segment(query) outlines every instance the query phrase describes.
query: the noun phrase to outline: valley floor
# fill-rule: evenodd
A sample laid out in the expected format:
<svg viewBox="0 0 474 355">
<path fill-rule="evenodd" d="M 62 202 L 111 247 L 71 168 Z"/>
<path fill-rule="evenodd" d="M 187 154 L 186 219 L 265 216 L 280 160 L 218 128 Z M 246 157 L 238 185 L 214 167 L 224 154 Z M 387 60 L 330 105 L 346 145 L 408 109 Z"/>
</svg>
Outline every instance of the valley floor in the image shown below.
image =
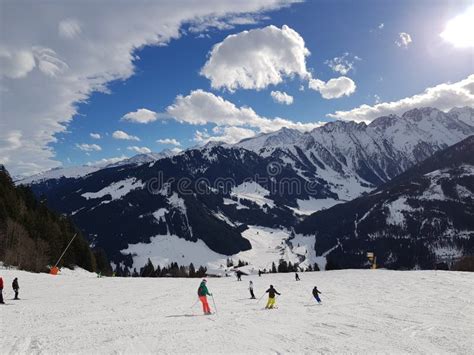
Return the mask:
<svg viewBox="0 0 474 355">
<path fill-rule="evenodd" d="M 300 273 L 301 281 L 295 283 L 293 274 L 282 274 L 245 277 L 241 283 L 232 278 L 209 278 L 208 285 L 215 298 L 218 313 L 211 316 L 202 316 L 199 303 L 194 305 L 199 279 L 178 279 L 98 278 L 81 270 L 67 271 L 61 275 L 34 274 L 12 270 L 0 270 L 6 284 L 4 294 L 7 304 L 0 307 L 0 353 L 162 353 L 374 353 L 451 353 L 466 354 L 474 352 L 474 273 L 422 271 L 351 270 L 305 273 Z M 264 310 L 266 296 L 260 302 L 248 299 L 248 279 L 253 279 L 257 298 L 272 284 L 282 294 L 277 300 L 278 310 Z M 19 277 L 21 301 L 13 301 L 10 285 L 13 278 Z M 315 305 L 310 294 L 315 284 L 322 293 L 323 305 Z M 215 309 L 210 298 L 211 308 Z"/>
</svg>

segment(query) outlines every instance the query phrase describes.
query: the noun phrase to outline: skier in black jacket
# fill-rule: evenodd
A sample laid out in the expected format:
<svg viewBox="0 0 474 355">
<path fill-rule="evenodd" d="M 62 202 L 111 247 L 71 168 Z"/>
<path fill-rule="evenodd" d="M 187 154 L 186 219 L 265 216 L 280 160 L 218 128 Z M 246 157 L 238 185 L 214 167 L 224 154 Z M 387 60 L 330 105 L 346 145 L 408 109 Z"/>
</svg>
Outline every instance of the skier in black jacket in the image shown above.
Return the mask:
<svg viewBox="0 0 474 355">
<path fill-rule="evenodd" d="M 321 304 L 321 300 L 319 296 L 320 293 L 321 295 L 321 293 L 317 288 L 317 287 L 316 285 L 313 289 L 312 293 L 315 299 L 318 303 L 319 304 Z"/>
<path fill-rule="evenodd" d="M 12 283 L 12 287 L 15 293 L 15 297 L 14 298 L 15 300 L 19 300 L 18 296 L 19 292 L 19 287 L 18 280 L 19 279 L 15 278 Z"/>
<path fill-rule="evenodd" d="M 275 304 L 275 300 L 276 294 L 281 295 L 277 290 L 273 288 L 273 285 L 270 285 L 270 288 L 265 292 L 270 294 L 269 295 L 269 296 L 267 304 L 265 308 L 267 309 L 271 309 L 273 308 Z"/>
</svg>

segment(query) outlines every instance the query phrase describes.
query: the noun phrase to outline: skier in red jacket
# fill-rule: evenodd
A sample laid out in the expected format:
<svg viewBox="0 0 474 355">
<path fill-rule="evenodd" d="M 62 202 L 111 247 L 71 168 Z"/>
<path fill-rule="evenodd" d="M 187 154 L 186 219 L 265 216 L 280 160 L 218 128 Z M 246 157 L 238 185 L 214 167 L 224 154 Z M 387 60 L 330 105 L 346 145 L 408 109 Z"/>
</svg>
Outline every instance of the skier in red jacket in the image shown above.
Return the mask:
<svg viewBox="0 0 474 355">
<path fill-rule="evenodd" d="M 0 277 L 0 304 L 4 304 L 3 295 L 3 288 L 4 284 L 3 279 L 4 278 Z"/>
</svg>

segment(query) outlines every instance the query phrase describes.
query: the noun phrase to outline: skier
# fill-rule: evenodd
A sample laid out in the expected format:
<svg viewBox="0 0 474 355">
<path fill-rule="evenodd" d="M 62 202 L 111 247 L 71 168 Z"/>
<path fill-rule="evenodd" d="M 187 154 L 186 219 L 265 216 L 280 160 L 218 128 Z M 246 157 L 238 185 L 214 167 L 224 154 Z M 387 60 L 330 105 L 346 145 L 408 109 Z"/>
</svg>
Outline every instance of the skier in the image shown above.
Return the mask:
<svg viewBox="0 0 474 355">
<path fill-rule="evenodd" d="M 211 312 L 207 299 L 207 295 L 211 296 L 213 295 L 209 293 L 207 286 L 206 285 L 207 280 L 203 279 L 198 289 L 198 297 L 202 304 L 204 314 L 208 315 L 212 313 Z"/>
<path fill-rule="evenodd" d="M 296 281 L 300 281 L 300 280 L 299 276 L 297 272 L 295 272 L 295 279 Z"/>
<path fill-rule="evenodd" d="M 251 299 L 255 299 L 256 298 L 254 294 L 253 287 L 253 282 L 251 281 L 249 281 L 249 289 L 251 297 Z"/>
<path fill-rule="evenodd" d="M 237 280 L 238 281 L 242 281 L 241 278 L 241 277 L 243 273 L 239 270 L 236 272 Z"/>
<path fill-rule="evenodd" d="M 19 279 L 15 278 L 12 283 L 12 287 L 14 291 L 15 295 L 14 300 L 19 300 L 18 296 L 19 292 L 19 287 L 18 280 Z"/>
<path fill-rule="evenodd" d="M 316 285 L 313 289 L 312 293 L 315 299 L 318 303 L 319 304 L 321 304 L 321 300 L 319 296 L 320 293 L 321 295 L 321 293 L 317 288 L 317 287 Z"/>
<path fill-rule="evenodd" d="M 270 294 L 269 295 L 269 296 L 267 304 L 265 308 L 267 309 L 271 309 L 273 308 L 275 304 L 275 300 L 276 294 L 281 295 L 277 290 L 273 288 L 273 285 L 270 285 L 270 288 L 265 292 Z"/>
<path fill-rule="evenodd" d="M 261 277 L 262 273 L 260 269 L 258 272 L 258 276 Z"/>
<path fill-rule="evenodd" d="M 4 304 L 3 295 L 3 288 L 4 282 L 3 284 L 3 279 L 0 275 L 0 304 Z"/>
</svg>

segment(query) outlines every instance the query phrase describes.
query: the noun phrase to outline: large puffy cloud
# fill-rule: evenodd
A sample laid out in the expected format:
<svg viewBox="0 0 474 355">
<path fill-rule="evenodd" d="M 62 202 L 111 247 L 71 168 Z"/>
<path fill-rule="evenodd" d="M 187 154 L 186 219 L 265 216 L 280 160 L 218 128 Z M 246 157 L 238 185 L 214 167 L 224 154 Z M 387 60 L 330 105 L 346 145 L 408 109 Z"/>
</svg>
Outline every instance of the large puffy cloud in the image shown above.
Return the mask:
<svg viewBox="0 0 474 355">
<path fill-rule="evenodd" d="M 287 127 L 302 130 L 310 130 L 321 125 L 321 123 L 307 123 L 295 122 L 281 118 L 275 118 L 271 119 L 260 116 L 250 107 L 238 107 L 233 103 L 211 93 L 201 90 L 196 90 L 191 92 L 188 96 L 183 96 L 179 95 L 175 100 L 174 104 L 168 106 L 166 110 L 168 115 L 179 122 L 195 125 L 204 125 L 210 123 L 220 126 L 244 126 L 256 128 L 261 132 L 269 132 L 277 130 L 283 127 Z"/>
<path fill-rule="evenodd" d="M 344 76 L 339 77 L 331 79 L 327 82 L 317 79 L 310 79 L 308 85 L 309 88 L 320 92 L 322 97 L 326 99 L 332 99 L 339 98 L 343 96 L 348 96 L 355 92 L 356 86 L 353 80 Z"/>
<path fill-rule="evenodd" d="M 223 88 L 233 91 L 239 88 L 260 90 L 270 85 L 275 85 L 281 83 L 285 77 L 297 75 L 304 79 L 309 76 L 306 66 L 306 58 L 310 53 L 306 47 L 303 38 L 295 31 L 284 24 L 281 29 L 272 25 L 264 28 L 241 32 L 237 34 L 230 35 L 221 42 L 215 45 L 210 53 L 208 60 L 202 69 L 200 73 L 211 81 L 211 86 L 216 89 Z"/>
<path fill-rule="evenodd" d="M 188 23 L 202 23 L 202 19 L 211 16 L 225 21 L 227 17 L 260 12 L 281 7 L 285 2 L 281 0 L 229 1 L 208 0 L 196 2 L 177 3 L 173 1 L 146 2 L 140 1 L 129 2 L 123 1 L 111 3 L 107 1 L 89 2 L 86 7 L 82 2 L 59 2 L 13 1 L 1 2 L 2 28 L 7 30 L 2 31 L 0 49 L 1 100 L 0 145 L 0 163 L 5 163 L 14 175 L 34 173 L 61 165 L 54 159 L 55 153 L 49 145 L 55 141 L 55 134 L 65 131 L 68 123 L 77 112 L 77 103 L 86 102 L 93 91 L 106 92 L 109 81 L 128 79 L 134 72 L 135 50 L 147 45 L 161 45 L 179 37 L 182 25 Z M 14 149 L 3 146 L 8 145 L 7 139 L 15 132 L 21 132 L 21 145 Z"/>
<path fill-rule="evenodd" d="M 443 111 L 447 111 L 455 107 L 469 106 L 474 107 L 474 75 L 471 75 L 465 79 L 454 83 L 444 83 L 427 89 L 422 93 L 396 101 L 380 103 L 372 106 L 368 105 L 363 105 L 348 111 L 337 111 L 333 114 L 327 116 L 338 119 L 360 121 L 371 121 L 378 117 L 391 114 L 401 114 L 413 108 L 426 107 L 433 107 Z"/>
</svg>

